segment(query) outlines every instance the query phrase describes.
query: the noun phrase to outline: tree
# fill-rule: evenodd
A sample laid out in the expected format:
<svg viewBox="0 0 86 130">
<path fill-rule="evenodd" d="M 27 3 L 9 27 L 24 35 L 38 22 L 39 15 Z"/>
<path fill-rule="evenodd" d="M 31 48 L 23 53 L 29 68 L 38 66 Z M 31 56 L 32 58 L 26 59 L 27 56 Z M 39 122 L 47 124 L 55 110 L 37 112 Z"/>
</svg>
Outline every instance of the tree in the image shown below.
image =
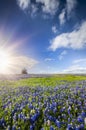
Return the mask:
<svg viewBox="0 0 86 130">
<path fill-rule="evenodd" d="M 23 69 L 22 70 L 22 74 L 28 74 L 27 69 L 25 68 Z"/>
</svg>

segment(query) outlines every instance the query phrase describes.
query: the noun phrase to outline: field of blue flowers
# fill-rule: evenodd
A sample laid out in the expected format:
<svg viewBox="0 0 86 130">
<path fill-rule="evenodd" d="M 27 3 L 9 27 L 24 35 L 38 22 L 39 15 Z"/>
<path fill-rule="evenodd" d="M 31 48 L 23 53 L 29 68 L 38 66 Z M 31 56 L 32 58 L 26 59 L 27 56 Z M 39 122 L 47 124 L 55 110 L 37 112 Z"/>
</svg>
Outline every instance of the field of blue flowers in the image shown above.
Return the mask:
<svg viewBox="0 0 86 130">
<path fill-rule="evenodd" d="M 49 86 L 39 85 L 39 84 L 35 86 L 34 85 L 30 86 L 28 82 L 28 86 L 19 84 L 19 86 L 13 86 L 8 84 L 6 87 L 6 83 L 0 87 L 0 130 L 86 130 L 86 80 L 75 80 L 71 82 L 71 81 L 64 80 L 63 82 L 61 79 L 62 84 L 58 84 L 58 79 L 57 82 L 57 86 L 56 83 L 56 78 L 55 81 L 55 86 L 50 85 L 50 81 L 52 81 L 53 80 L 48 80 L 46 81 Z M 27 80 L 29 79 L 24 79 Z"/>
</svg>

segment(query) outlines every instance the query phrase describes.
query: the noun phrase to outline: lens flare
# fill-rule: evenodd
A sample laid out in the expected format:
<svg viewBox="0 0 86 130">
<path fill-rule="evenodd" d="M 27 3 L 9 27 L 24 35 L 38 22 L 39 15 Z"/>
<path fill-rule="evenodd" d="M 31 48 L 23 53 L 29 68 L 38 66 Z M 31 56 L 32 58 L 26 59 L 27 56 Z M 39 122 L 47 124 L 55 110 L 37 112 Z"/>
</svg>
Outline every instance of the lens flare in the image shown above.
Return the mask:
<svg viewBox="0 0 86 130">
<path fill-rule="evenodd" d="M 30 56 L 25 56 L 22 54 L 21 56 L 21 53 L 24 53 L 20 50 L 22 50 L 22 47 L 26 42 L 28 38 L 27 37 L 20 39 L 14 39 L 14 41 L 12 37 L 14 36 L 10 36 L 13 34 L 6 35 L 8 34 L 5 35 L 3 31 L 1 32 L 0 33 L 0 74 L 20 74 L 23 68 L 30 69 L 39 62 L 34 59 L 29 57 Z"/>
<path fill-rule="evenodd" d="M 31 58 L 25 56 L 21 56 L 14 54 L 10 51 L 6 51 L 5 49 L 0 49 L 0 74 L 10 74 L 14 73 L 12 74 L 17 73 L 21 73 L 21 71 L 23 68 L 27 68 L 30 69 L 31 68 L 38 63 L 37 61 Z"/>
<path fill-rule="evenodd" d="M 9 54 L 10 53 L 5 52 L 7 51 L 1 50 L 0 51 L 0 73 L 2 73 L 7 70 L 10 64 L 11 64 L 11 59 L 10 61 L 11 57 Z"/>
</svg>

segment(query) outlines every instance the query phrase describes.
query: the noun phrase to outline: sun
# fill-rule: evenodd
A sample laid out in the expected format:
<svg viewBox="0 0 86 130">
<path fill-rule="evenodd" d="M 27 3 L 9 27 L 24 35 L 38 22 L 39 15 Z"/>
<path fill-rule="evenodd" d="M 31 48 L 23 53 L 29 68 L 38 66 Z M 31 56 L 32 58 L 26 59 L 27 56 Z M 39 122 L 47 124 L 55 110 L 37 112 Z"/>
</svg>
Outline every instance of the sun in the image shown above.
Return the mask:
<svg viewBox="0 0 86 130">
<path fill-rule="evenodd" d="M 9 53 L 3 50 L 0 50 L 0 73 L 6 72 L 6 71 L 9 67 L 9 66 L 11 63 L 10 57 Z"/>
<path fill-rule="evenodd" d="M 14 39 L 14 35 L 11 34 L 13 33 L 9 33 L 5 35 L 4 32 L 4 30 L 0 31 L 0 77 L 2 73 L 3 74 L 6 76 L 6 75 L 15 74 L 21 74 L 23 68 L 30 68 L 34 65 L 36 61 L 34 59 L 30 58 L 27 56 L 22 55 L 23 52 L 20 50 L 22 50 L 22 46 L 28 39 L 28 37 L 23 37 L 19 39 L 18 37 L 18 39 Z M 15 34 L 15 32 L 13 31 L 14 33 L 12 34 Z"/>
</svg>

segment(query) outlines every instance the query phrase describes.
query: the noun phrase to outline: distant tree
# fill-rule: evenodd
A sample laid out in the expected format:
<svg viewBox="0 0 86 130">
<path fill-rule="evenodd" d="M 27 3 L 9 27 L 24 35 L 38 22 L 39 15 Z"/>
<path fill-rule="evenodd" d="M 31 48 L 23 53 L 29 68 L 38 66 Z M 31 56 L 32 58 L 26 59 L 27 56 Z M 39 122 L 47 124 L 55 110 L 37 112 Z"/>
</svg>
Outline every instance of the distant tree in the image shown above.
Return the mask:
<svg viewBox="0 0 86 130">
<path fill-rule="evenodd" d="M 28 74 L 27 69 L 25 68 L 23 69 L 22 70 L 22 74 Z"/>
</svg>

